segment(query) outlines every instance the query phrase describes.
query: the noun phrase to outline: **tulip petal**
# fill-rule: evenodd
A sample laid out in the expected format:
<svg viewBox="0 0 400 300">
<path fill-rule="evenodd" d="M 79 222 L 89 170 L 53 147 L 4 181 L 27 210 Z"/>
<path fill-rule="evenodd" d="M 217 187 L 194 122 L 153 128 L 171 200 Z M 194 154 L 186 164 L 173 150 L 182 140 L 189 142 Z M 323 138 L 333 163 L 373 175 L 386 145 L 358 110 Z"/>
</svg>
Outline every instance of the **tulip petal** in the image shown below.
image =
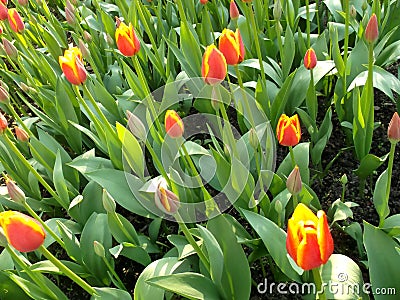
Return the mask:
<svg viewBox="0 0 400 300">
<path fill-rule="evenodd" d="M 182 136 L 184 131 L 184 126 L 182 121 L 178 114 L 173 110 L 169 110 L 166 112 L 165 119 L 165 128 L 168 135 L 173 138 L 177 138 Z"/>
<path fill-rule="evenodd" d="M 302 234 L 302 239 L 297 250 L 297 263 L 302 269 L 306 270 L 310 270 L 320 266 L 322 263 L 320 251 L 318 243 L 317 233 L 315 229 L 309 228 L 304 228 L 304 232 Z"/>
<path fill-rule="evenodd" d="M 291 218 L 292 219 L 297 223 L 301 221 L 310 221 L 314 223 L 316 228 L 319 220 L 318 219 L 312 211 L 307 206 L 302 203 L 299 203 L 296 207 L 294 212 Z"/>
<path fill-rule="evenodd" d="M 288 253 L 292 258 L 295 261 L 297 261 L 297 249 L 299 245 L 300 241 L 299 242 L 298 232 L 299 228 L 298 223 L 296 223 L 292 218 L 288 220 L 287 237 L 286 242 L 286 246 Z"/>
<path fill-rule="evenodd" d="M 211 45 L 207 47 L 205 52 L 203 56 L 202 67 L 202 76 L 207 84 L 214 85 L 219 83 L 225 79 L 227 71 L 227 66 L 225 58 L 223 54 L 217 49 L 215 45 Z"/>
<path fill-rule="evenodd" d="M 319 248 L 320 246 L 321 259 L 324 264 L 326 263 L 333 252 L 334 248 L 333 239 L 331 234 L 330 231 L 327 219 L 325 212 L 321 210 L 322 211 L 318 211 L 317 215 L 319 220 L 318 221 L 317 232 L 318 240 Z"/>
</svg>

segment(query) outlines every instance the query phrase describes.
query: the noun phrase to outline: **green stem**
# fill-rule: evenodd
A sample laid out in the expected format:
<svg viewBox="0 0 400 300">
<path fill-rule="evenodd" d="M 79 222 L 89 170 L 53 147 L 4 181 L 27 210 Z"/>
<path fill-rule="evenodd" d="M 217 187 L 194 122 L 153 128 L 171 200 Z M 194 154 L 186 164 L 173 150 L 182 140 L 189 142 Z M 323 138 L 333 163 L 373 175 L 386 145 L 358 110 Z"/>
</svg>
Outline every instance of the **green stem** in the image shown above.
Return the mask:
<svg viewBox="0 0 400 300">
<path fill-rule="evenodd" d="M 254 120 L 247 96 L 246 92 L 244 88 L 243 82 L 239 68 L 237 64 L 234 66 L 238 81 L 242 94 L 244 103 L 248 112 L 248 116 L 250 120 L 250 123 L 252 127 L 255 127 L 255 123 Z"/>
<path fill-rule="evenodd" d="M 133 237 L 127 230 L 123 225 L 123 224 L 120 219 L 117 213 L 116 212 L 112 212 L 110 213 L 116 222 L 118 226 L 121 231 L 126 237 L 129 241 L 130 242 L 131 242 L 138 246 L 140 245 L 140 243 L 137 237 Z"/>
<path fill-rule="evenodd" d="M 169 178 L 166 172 L 163 167 L 163 166 L 154 150 L 150 144 L 150 143 L 147 138 L 145 142 L 146 147 L 149 151 L 151 156 L 152 156 L 154 162 L 158 168 L 161 173 L 161 174 L 167 182 L 168 186 L 172 188 L 170 179 Z"/>
<path fill-rule="evenodd" d="M 316 297 L 317 298 L 321 300 L 327 300 L 326 295 L 324 291 L 322 280 L 320 273 L 320 269 L 319 267 L 317 268 L 312 269 L 313 279 L 314 277 L 314 284 L 315 282 L 317 292 Z"/>
<path fill-rule="evenodd" d="M 307 39 L 307 48 L 309 49 L 311 45 L 310 42 L 310 15 L 309 4 L 309 0 L 307 0 L 305 1 L 306 5 L 306 23 Z"/>
<path fill-rule="evenodd" d="M 207 3 L 206 5 L 204 5 L 206 17 L 207 19 L 207 23 L 208 21 L 211 31 L 212 39 L 214 44 L 216 43 L 215 38 L 214 32 L 210 16 L 210 12 L 209 14 Z M 209 45 L 208 41 L 207 42 Z"/>
<path fill-rule="evenodd" d="M 106 266 L 110 272 L 112 274 L 119 284 L 118 288 L 122 289 L 126 291 L 127 291 L 126 287 L 125 286 L 118 275 L 115 271 L 113 267 L 112 267 L 110 263 L 107 259 L 107 258 L 103 256 L 102 259 Z"/>
<path fill-rule="evenodd" d="M 198 255 L 201 261 L 206 268 L 209 273 L 210 271 L 210 264 L 207 258 L 204 253 L 194 239 L 192 235 L 184 222 L 179 214 L 175 214 L 174 216 L 178 223 L 187 240 L 196 252 Z"/>
<path fill-rule="evenodd" d="M 36 273 L 31 270 L 26 264 L 15 252 L 8 244 L 6 248 L 8 252 L 11 256 L 12 258 L 34 282 L 38 285 L 40 289 L 46 293 L 52 299 L 53 299 L 57 300 L 58 298 L 49 288 L 44 281 L 41 273 Z"/>
<path fill-rule="evenodd" d="M 7 144 L 11 149 L 13 154 L 15 154 L 18 158 L 32 173 L 36 178 L 43 186 L 54 198 L 64 209 L 67 209 L 67 206 L 58 195 L 51 187 L 42 177 L 30 164 L 15 145 L 14 144 L 8 137 L 6 134 L 3 134 L 3 137 Z"/>
<path fill-rule="evenodd" d="M 283 56 L 284 58 L 283 51 L 283 47 L 281 35 L 281 28 L 279 20 L 278 22 L 277 20 L 275 28 L 276 32 L 277 41 L 278 45 L 280 58 L 281 62 L 281 65 L 283 65 Z"/>
<path fill-rule="evenodd" d="M 294 210 L 297 206 L 299 202 L 298 199 L 298 195 L 296 194 L 294 195 L 292 195 L 293 203 L 293 208 Z"/>
<path fill-rule="evenodd" d="M 385 202 L 388 203 L 390 195 L 391 185 L 392 174 L 394 158 L 396 145 L 398 143 L 391 142 L 391 146 L 390 150 L 388 166 L 388 175 L 387 173 L 388 178 L 386 190 L 386 193 Z M 385 220 L 380 220 L 379 226 L 381 227 L 383 225 L 383 221 Z"/>
<path fill-rule="evenodd" d="M 316 11 L 317 25 L 318 35 L 320 35 L 320 23 L 319 8 L 319 0 L 317 0 L 315 1 L 316 5 Z"/>
<path fill-rule="evenodd" d="M 289 150 L 292 163 L 292 167 L 295 168 L 296 164 L 295 157 L 294 153 L 293 148 L 292 146 L 289 146 Z"/>
<path fill-rule="evenodd" d="M 42 245 L 37 249 L 42 253 L 42 254 L 60 270 L 64 275 L 68 277 L 77 284 L 81 287 L 92 296 L 97 294 L 94 288 L 91 286 L 85 281 L 66 266 Z"/>
<path fill-rule="evenodd" d="M 25 124 L 20 117 L 16 112 L 13 106 L 9 103 L 8 102 L 7 107 L 12 115 L 22 127 L 28 134 L 29 136 L 33 136 L 33 134 L 30 130 Z"/>
<path fill-rule="evenodd" d="M 349 0 L 344 0 L 345 18 L 345 26 L 344 45 L 344 49 L 343 60 L 345 68 L 346 68 L 343 77 L 343 97 L 346 101 L 347 95 L 347 66 L 348 54 L 349 34 L 349 17 L 350 19 L 349 10 Z"/>
</svg>

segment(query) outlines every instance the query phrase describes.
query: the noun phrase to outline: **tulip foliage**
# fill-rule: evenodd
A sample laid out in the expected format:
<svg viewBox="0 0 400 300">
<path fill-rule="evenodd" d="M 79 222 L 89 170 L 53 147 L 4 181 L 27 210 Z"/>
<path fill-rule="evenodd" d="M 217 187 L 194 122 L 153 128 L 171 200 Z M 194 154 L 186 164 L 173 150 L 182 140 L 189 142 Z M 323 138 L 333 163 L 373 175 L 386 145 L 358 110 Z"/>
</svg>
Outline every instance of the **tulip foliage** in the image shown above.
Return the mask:
<svg viewBox="0 0 400 300">
<path fill-rule="evenodd" d="M 400 80 L 387 69 L 400 58 L 400 6 L 394 1 L 244 1 L 240 0 L 110 1 L 59 0 L 51 1 L 0 1 L 0 165 L 5 185 L 0 197 L 0 299 L 210 299 L 240 299 L 281 297 L 281 292 L 302 295 L 311 299 L 366 299 L 373 291 L 375 299 L 383 299 L 390 287 L 400 293 L 398 264 L 400 215 L 396 209 L 393 189 L 398 183 L 397 145 L 400 140 L 400 119 L 397 111 Z M 352 216 L 357 207 L 375 209 L 377 220 Z M 331 171 L 338 164 L 345 169 L 344 156 L 354 164 L 349 177 Z M 340 182 L 342 189 L 340 199 L 331 202 L 328 183 L 334 187 Z M 381 123 L 377 112 L 391 108 L 393 117 Z M 376 99 L 377 91 L 387 95 L 388 102 L 381 109 Z M 360 185 L 360 196 L 347 193 L 346 187 Z M 384 146 L 373 143 L 383 136 L 388 141 Z M 284 291 L 273 287 L 290 287 Z"/>
</svg>

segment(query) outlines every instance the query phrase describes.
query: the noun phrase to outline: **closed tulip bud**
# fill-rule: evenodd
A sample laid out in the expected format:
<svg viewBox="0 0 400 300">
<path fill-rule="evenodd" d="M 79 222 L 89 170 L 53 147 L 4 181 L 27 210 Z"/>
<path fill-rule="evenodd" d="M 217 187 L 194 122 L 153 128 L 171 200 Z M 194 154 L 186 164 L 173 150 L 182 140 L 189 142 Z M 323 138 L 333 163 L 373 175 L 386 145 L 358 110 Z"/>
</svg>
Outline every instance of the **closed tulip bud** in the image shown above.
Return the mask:
<svg viewBox="0 0 400 300">
<path fill-rule="evenodd" d="M 340 181 L 342 185 L 346 185 L 348 183 L 348 179 L 346 174 L 343 174 L 341 178 L 340 177 Z"/>
<path fill-rule="evenodd" d="M 27 142 L 29 140 L 29 136 L 27 132 L 22 128 L 15 126 L 14 131 L 15 129 L 15 134 L 18 141 L 23 142 Z"/>
<path fill-rule="evenodd" d="M 171 215 L 175 214 L 178 211 L 179 207 L 179 198 L 172 192 L 164 188 L 159 184 L 155 193 L 155 203 L 156 205 L 163 213 Z"/>
<path fill-rule="evenodd" d="M 238 28 L 235 33 L 229 29 L 224 29 L 219 39 L 219 49 L 223 54 L 225 58 L 228 65 L 235 65 L 243 61 L 245 54 L 245 50 L 243 42 Z"/>
<path fill-rule="evenodd" d="M 279 143 L 283 146 L 294 146 L 298 144 L 300 140 L 301 136 L 301 131 L 300 122 L 297 114 L 291 117 L 284 114 L 282 114 L 278 122 L 277 129 L 277 138 Z"/>
<path fill-rule="evenodd" d="M 0 135 L 1 135 L 6 131 L 8 127 L 8 123 L 4 115 L 0 112 Z"/>
<path fill-rule="evenodd" d="M 107 43 L 109 46 L 113 46 L 114 44 L 114 40 L 111 36 L 111 35 L 107 33 L 105 36 L 105 39 Z"/>
<path fill-rule="evenodd" d="M 117 46 L 119 50 L 124 56 L 128 56 L 128 57 L 136 55 L 139 52 L 140 48 L 140 43 L 136 35 L 132 24 L 130 22 L 128 27 L 124 22 L 120 22 L 120 23 L 115 32 L 115 38 Z"/>
<path fill-rule="evenodd" d="M 144 141 L 146 140 L 146 129 L 144 125 L 140 119 L 135 115 L 129 111 L 126 111 L 126 115 L 128 120 L 128 126 L 133 135 L 139 139 L 139 140 Z"/>
<path fill-rule="evenodd" d="M 361 7 L 363 11 L 364 13 L 368 7 L 368 5 L 367 1 L 364 1 Z"/>
<path fill-rule="evenodd" d="M 350 11 L 350 15 L 352 18 L 356 18 L 357 14 L 357 11 L 355 7 L 353 6 L 355 5 L 351 5 Z"/>
<path fill-rule="evenodd" d="M 14 8 L 10 8 L 8 11 L 8 19 L 10 26 L 13 31 L 17 33 L 21 33 L 24 31 L 25 27 L 21 17 L 17 10 Z"/>
<path fill-rule="evenodd" d="M 76 22 L 75 9 L 68 0 L 66 3 L 65 12 L 65 17 L 68 24 L 72 26 L 75 25 Z"/>
<path fill-rule="evenodd" d="M 8 10 L 5 4 L 4 3 L 0 3 L 0 20 L 3 21 L 7 19 L 8 17 Z"/>
<path fill-rule="evenodd" d="M 230 5 L 230 15 L 231 19 L 235 20 L 236 19 L 240 16 L 240 13 L 236 4 L 234 0 L 231 0 Z"/>
<path fill-rule="evenodd" d="M 208 0 L 200 0 L 200 3 L 204 5 L 207 4 Z"/>
<path fill-rule="evenodd" d="M 317 63 L 317 58 L 314 50 L 312 49 L 314 48 L 311 48 L 307 50 L 304 57 L 304 66 L 309 70 L 310 70 L 314 69 Z"/>
<path fill-rule="evenodd" d="M 252 127 L 249 131 L 249 143 L 252 147 L 253 149 L 257 149 L 259 145 L 259 140 L 255 129 L 253 128 Z"/>
<path fill-rule="evenodd" d="M 377 18 L 375 14 L 373 13 L 369 21 L 365 30 L 365 38 L 367 42 L 372 44 L 376 42 L 379 36 L 378 25 Z"/>
<path fill-rule="evenodd" d="M 80 39 L 79 40 L 78 47 L 81 52 L 83 57 L 86 58 L 88 58 L 90 55 L 90 53 L 85 43 Z"/>
<path fill-rule="evenodd" d="M 315 215 L 307 206 L 302 203 L 297 205 L 292 216 L 288 222 L 286 246 L 288 253 L 298 266 L 305 270 L 310 270 L 318 267 L 326 263 L 333 252 L 334 248 L 333 239 L 330 232 L 327 219 L 325 212 L 321 210 Z"/>
<path fill-rule="evenodd" d="M 34 93 L 37 91 L 31 87 L 30 87 L 23 82 L 20 82 L 20 86 L 22 91 L 26 93 Z"/>
<path fill-rule="evenodd" d="M 96 241 L 94 241 L 93 244 L 94 248 L 94 252 L 100 257 L 104 258 L 105 256 L 105 251 L 104 247 L 100 242 Z"/>
<path fill-rule="evenodd" d="M 400 140 L 400 118 L 397 112 L 396 111 L 393 115 L 391 120 L 389 124 L 387 133 L 389 141 L 392 143 L 398 143 Z"/>
<path fill-rule="evenodd" d="M 43 243 L 45 239 L 46 235 L 43 228 L 39 222 L 32 218 L 22 213 L 14 211 L 7 211 L 5 212 L 0 212 L 0 225 L 2 228 L 7 239 L 9 244 L 17 250 L 21 252 L 30 252 L 35 250 L 39 248 Z"/>
<path fill-rule="evenodd" d="M 292 195 L 296 195 L 301 192 L 302 188 L 302 182 L 301 178 L 300 171 L 297 165 L 295 167 L 289 175 L 286 182 L 286 186 L 288 190 Z"/>
<path fill-rule="evenodd" d="M 273 15 L 275 20 L 279 20 L 281 19 L 282 11 L 281 1 L 280 0 L 276 0 L 273 8 Z"/>
<path fill-rule="evenodd" d="M 219 51 L 215 45 L 211 45 L 206 48 L 202 61 L 202 76 L 206 84 L 215 85 L 221 82 L 225 79 L 227 72 L 227 65 L 226 60 L 224 56 L 221 51 Z"/>
<path fill-rule="evenodd" d="M 0 86 L 0 103 L 7 104 L 10 102 L 9 97 L 9 93 L 7 87 L 3 82 Z"/>
<path fill-rule="evenodd" d="M 167 134 L 172 138 L 178 138 L 182 136 L 184 132 L 184 126 L 183 122 L 177 112 L 173 110 L 167 110 L 166 114 L 165 115 L 165 129 Z"/>
<path fill-rule="evenodd" d="M 84 30 L 83 36 L 84 40 L 89 43 L 90 42 L 92 41 L 92 37 L 89 32 L 85 31 Z"/>
<path fill-rule="evenodd" d="M 5 53 L 12 59 L 16 59 L 18 56 L 18 51 L 14 45 L 10 41 L 3 37 L 2 39 L 2 43 L 4 48 Z"/>
<path fill-rule="evenodd" d="M 16 185 L 14 181 L 13 181 L 7 177 L 6 178 L 6 185 L 8 193 L 12 201 L 13 201 L 20 204 L 24 204 L 26 201 L 26 197 L 23 191 Z"/>
<path fill-rule="evenodd" d="M 28 4 L 28 0 L 18 0 L 18 3 L 22 6 L 26 6 Z"/>
<path fill-rule="evenodd" d="M 81 51 L 77 47 L 73 47 L 64 51 L 64 56 L 59 56 L 59 63 L 65 76 L 70 83 L 76 85 L 80 85 L 86 81 L 87 75 L 85 68 L 83 64 L 82 55 Z"/>
<path fill-rule="evenodd" d="M 116 205 L 115 201 L 111 195 L 104 189 L 103 190 L 102 200 L 104 209 L 109 213 L 115 213 L 116 209 Z"/>
</svg>

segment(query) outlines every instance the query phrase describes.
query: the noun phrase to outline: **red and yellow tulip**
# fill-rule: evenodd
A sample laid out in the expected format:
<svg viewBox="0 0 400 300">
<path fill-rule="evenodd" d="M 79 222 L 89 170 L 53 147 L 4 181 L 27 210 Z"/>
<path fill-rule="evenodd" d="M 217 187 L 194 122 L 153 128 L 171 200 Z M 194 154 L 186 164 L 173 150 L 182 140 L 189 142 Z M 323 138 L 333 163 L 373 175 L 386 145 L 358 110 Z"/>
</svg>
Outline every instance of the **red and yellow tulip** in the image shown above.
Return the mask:
<svg viewBox="0 0 400 300">
<path fill-rule="evenodd" d="M 289 254 L 297 264 L 300 267 L 305 270 L 310 270 L 318 267 L 321 265 L 326 263 L 333 252 L 334 248 L 333 239 L 330 232 L 325 212 L 321 210 L 315 215 L 308 207 L 301 203 L 296 208 L 288 223 L 286 247 Z"/>
<path fill-rule="evenodd" d="M 184 132 L 184 126 L 183 122 L 175 110 L 167 110 L 166 114 L 165 115 L 165 128 L 166 132 L 170 137 L 174 138 L 178 138 L 182 136 Z"/>
<path fill-rule="evenodd" d="M 25 27 L 21 17 L 17 10 L 15 8 L 12 8 L 8 9 L 8 19 L 10 26 L 13 31 L 17 33 L 21 33 L 24 31 Z"/>
<path fill-rule="evenodd" d="M 307 50 L 304 57 L 304 65 L 306 69 L 310 70 L 314 69 L 317 63 L 317 59 L 316 54 L 313 48 L 311 48 Z"/>
<path fill-rule="evenodd" d="M 301 131 L 300 122 L 297 114 L 291 117 L 284 114 L 282 114 L 278 122 L 277 129 L 277 138 L 279 143 L 283 146 L 294 146 L 298 144 L 300 140 L 301 136 Z"/>
<path fill-rule="evenodd" d="M 164 213 L 171 215 L 175 214 L 179 208 L 179 198 L 172 192 L 167 189 L 163 188 L 160 184 L 156 190 L 155 197 L 155 203 L 158 208 Z"/>
<path fill-rule="evenodd" d="M 219 39 L 219 49 L 225 57 L 227 65 L 236 65 L 244 60 L 245 52 L 245 48 L 238 28 L 235 33 L 229 29 L 224 29 Z"/>
<path fill-rule="evenodd" d="M 39 222 L 32 218 L 26 215 L 19 212 L 13 211 L 0 212 L 0 225 L 2 228 L 9 244 L 17 250 L 21 252 L 28 252 L 33 251 L 39 248 L 43 243 L 45 239 L 46 235 L 42 227 Z"/>
<path fill-rule="evenodd" d="M 129 56 L 127 57 L 133 56 L 139 52 L 140 48 L 140 43 L 136 35 L 133 27 L 131 23 L 130 22 L 128 27 L 124 22 L 119 22 L 119 24 L 116 30 L 115 35 L 116 43 L 119 50 L 124 56 Z"/>
<path fill-rule="evenodd" d="M 7 5 L 2 2 L 0 2 L 0 20 L 2 20 L 2 21 L 7 19 L 8 17 L 8 10 L 6 6 Z"/>
<path fill-rule="evenodd" d="M 219 51 L 215 45 L 209 45 L 206 50 L 203 56 L 202 63 L 202 76 L 207 84 L 213 85 L 217 84 L 221 82 L 225 79 L 227 72 L 227 65 L 226 60 L 224 56 L 221 51 Z"/>
<path fill-rule="evenodd" d="M 78 47 L 73 47 L 64 51 L 64 56 L 59 56 L 59 63 L 65 76 L 70 83 L 76 85 L 80 85 L 86 81 L 87 75 L 85 68 L 83 64 L 82 54 Z"/>
</svg>

